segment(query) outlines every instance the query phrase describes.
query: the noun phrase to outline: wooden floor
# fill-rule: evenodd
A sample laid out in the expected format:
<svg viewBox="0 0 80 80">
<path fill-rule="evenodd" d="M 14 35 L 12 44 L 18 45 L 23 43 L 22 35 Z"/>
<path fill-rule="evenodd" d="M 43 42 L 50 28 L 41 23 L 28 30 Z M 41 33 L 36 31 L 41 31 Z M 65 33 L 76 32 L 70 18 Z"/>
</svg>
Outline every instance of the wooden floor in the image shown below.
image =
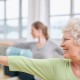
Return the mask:
<svg viewBox="0 0 80 80">
<path fill-rule="evenodd" d="M 3 70 L 4 69 L 0 68 L 0 80 L 19 80 L 18 77 L 11 77 L 4 75 Z"/>
</svg>

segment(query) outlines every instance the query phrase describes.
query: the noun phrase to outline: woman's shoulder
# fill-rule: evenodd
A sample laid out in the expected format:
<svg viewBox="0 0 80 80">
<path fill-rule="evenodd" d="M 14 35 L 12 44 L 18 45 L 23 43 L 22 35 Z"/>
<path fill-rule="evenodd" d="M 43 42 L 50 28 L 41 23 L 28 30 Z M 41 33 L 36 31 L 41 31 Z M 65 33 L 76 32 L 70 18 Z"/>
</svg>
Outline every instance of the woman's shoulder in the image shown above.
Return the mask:
<svg viewBox="0 0 80 80">
<path fill-rule="evenodd" d="M 52 58 L 51 61 L 51 63 L 58 65 L 60 65 L 69 64 L 70 60 L 69 59 L 59 58 Z"/>
<path fill-rule="evenodd" d="M 50 39 L 49 41 L 48 39 L 48 44 L 55 48 L 61 47 L 56 43 L 56 42 Z"/>
<path fill-rule="evenodd" d="M 35 42 L 27 42 L 27 44 L 31 45 L 35 45 L 37 43 Z"/>
<path fill-rule="evenodd" d="M 57 45 L 57 44 L 54 40 L 50 39 L 49 38 L 48 43 L 49 43 L 53 45 Z"/>
</svg>

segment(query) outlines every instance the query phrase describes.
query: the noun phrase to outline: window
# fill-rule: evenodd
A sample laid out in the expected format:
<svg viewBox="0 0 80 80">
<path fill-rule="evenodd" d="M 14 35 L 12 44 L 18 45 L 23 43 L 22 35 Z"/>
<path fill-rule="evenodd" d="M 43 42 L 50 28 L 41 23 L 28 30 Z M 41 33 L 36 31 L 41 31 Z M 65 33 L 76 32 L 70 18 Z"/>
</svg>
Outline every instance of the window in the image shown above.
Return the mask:
<svg viewBox="0 0 80 80">
<path fill-rule="evenodd" d="M 27 30 L 28 20 L 28 0 L 1 0 L 0 3 L 0 39 L 3 39 L 1 40 L 6 39 L 25 39 L 26 37 Z"/>
<path fill-rule="evenodd" d="M 50 25 L 51 29 L 50 33 L 51 31 L 50 35 L 51 33 L 51 38 L 55 39 L 56 40 L 60 40 L 62 37 L 62 31 L 61 33 L 62 29 L 70 18 L 71 17 L 80 17 L 80 3 L 79 5 L 80 1 L 80 0 L 50 0 Z"/>
</svg>

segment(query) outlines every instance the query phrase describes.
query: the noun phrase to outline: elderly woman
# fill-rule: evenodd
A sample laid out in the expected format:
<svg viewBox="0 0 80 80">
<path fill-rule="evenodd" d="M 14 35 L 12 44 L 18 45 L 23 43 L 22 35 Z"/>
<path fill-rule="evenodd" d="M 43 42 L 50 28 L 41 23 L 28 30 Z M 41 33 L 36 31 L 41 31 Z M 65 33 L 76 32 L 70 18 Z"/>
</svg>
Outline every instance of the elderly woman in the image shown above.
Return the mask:
<svg viewBox="0 0 80 80">
<path fill-rule="evenodd" d="M 59 59 L 57 58 L 53 59 L 55 58 L 51 59 L 41 59 L 43 60 L 35 59 L 29 59 L 25 57 L 14 56 L 16 57 L 11 56 L 7 57 L 3 56 L 0 57 L 0 63 L 4 65 L 9 66 L 10 70 L 13 71 L 20 71 L 28 73 L 35 75 L 36 75 L 42 78 L 42 80 L 80 80 L 80 19 L 72 19 L 72 21 L 71 19 L 65 28 L 63 32 L 64 33 L 62 43 L 61 45 L 63 49 L 65 54 L 64 53 L 64 58 L 67 58 L 65 59 Z"/>
</svg>

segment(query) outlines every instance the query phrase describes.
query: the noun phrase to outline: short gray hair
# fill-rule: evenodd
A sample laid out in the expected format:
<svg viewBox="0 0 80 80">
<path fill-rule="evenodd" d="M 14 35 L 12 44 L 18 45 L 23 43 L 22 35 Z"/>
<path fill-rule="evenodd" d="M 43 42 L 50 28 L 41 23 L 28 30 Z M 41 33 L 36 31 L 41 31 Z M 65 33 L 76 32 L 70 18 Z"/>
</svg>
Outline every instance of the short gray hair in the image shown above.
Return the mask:
<svg viewBox="0 0 80 80">
<path fill-rule="evenodd" d="M 66 26 L 63 30 L 63 32 L 68 31 L 69 31 L 72 37 L 75 38 L 77 44 L 80 45 L 80 18 L 72 18 L 72 20 L 71 18 Z"/>
</svg>

